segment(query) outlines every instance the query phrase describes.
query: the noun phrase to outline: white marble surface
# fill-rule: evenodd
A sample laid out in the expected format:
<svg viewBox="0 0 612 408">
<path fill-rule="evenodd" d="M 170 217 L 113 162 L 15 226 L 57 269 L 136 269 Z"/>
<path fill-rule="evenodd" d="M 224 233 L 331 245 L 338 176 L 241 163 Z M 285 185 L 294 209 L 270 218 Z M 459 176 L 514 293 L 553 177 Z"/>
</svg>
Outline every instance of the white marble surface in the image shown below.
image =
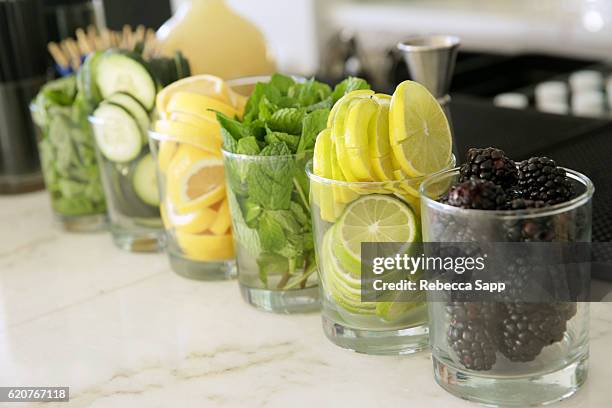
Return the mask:
<svg viewBox="0 0 612 408">
<path fill-rule="evenodd" d="M 458 408 L 476 406 L 445 393 L 433 380 L 430 355 L 426 352 L 409 357 L 378 357 L 355 354 L 335 347 L 323 336 L 318 315 L 279 316 L 256 311 L 241 301 L 236 282 L 204 283 L 185 280 L 172 273 L 163 255 L 134 255 L 115 249 L 108 234 L 80 235 L 63 233 L 53 222 L 45 194 L 37 193 L 13 198 L 0 197 L 0 386 L 53 385 L 71 387 L 71 402 L 48 406 L 69 407 L 203 407 L 214 406 L 259 407 L 360 407 L 393 406 Z M 612 304 L 595 304 L 592 308 L 590 379 L 577 396 L 554 406 L 560 408 L 581 407 L 612 408 Z"/>
</svg>

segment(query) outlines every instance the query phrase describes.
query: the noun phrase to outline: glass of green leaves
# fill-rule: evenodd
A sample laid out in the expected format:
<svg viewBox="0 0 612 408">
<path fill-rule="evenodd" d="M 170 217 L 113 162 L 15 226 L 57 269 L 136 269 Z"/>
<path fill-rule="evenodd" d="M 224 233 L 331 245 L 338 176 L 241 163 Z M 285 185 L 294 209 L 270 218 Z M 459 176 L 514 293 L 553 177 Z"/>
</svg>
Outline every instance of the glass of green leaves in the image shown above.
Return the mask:
<svg viewBox="0 0 612 408">
<path fill-rule="evenodd" d="M 85 101 L 77 92 L 76 79 L 74 75 L 49 82 L 43 87 L 30 106 L 33 121 L 36 125 L 39 154 L 46 186 L 50 194 L 52 206 L 56 217 L 64 228 L 69 231 L 83 232 L 100 230 L 106 226 L 106 203 L 95 153 L 94 141 L 87 118 L 88 108 Z"/>
<path fill-rule="evenodd" d="M 319 293 L 316 261 L 314 252 L 309 200 L 309 181 L 304 168 L 311 159 L 317 135 L 325 128 L 331 107 L 344 94 L 353 90 L 370 88 L 366 82 L 357 78 L 348 78 L 332 90 L 328 85 L 315 81 L 275 74 L 271 77 L 246 78 L 228 82 L 232 89 L 249 97 L 242 122 L 218 113 L 218 119 L 222 130 L 226 180 L 228 187 L 228 197 L 232 218 L 238 278 L 243 298 L 252 305 L 263 310 L 280 313 L 300 313 L 319 309 Z"/>
</svg>

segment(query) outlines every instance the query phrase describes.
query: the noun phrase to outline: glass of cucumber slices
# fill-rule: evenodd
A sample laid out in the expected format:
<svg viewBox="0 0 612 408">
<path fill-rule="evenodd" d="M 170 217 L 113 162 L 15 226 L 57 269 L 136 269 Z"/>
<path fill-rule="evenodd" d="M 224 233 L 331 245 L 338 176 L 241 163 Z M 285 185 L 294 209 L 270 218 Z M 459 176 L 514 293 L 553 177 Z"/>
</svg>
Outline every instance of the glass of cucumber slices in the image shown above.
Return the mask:
<svg viewBox="0 0 612 408">
<path fill-rule="evenodd" d="M 148 129 L 150 125 L 150 112 L 153 108 L 155 92 L 136 92 L 132 94 L 120 91 L 103 95 L 104 99 L 89 118 L 96 141 L 96 152 L 108 205 L 108 213 L 110 221 L 110 228 L 115 244 L 122 249 L 147 252 L 158 251 L 165 246 L 165 235 L 162 225 L 159 206 L 160 202 L 155 161 L 151 155 L 148 140 Z M 148 82 L 148 88 L 155 89 L 155 85 L 152 79 Z"/>
<path fill-rule="evenodd" d="M 366 354 L 393 355 L 414 353 L 428 347 L 427 306 L 421 293 L 416 293 L 415 299 L 364 301 L 362 297 L 362 243 L 372 243 L 390 245 L 397 243 L 419 243 L 421 239 L 419 186 L 425 178 L 420 177 L 382 182 L 353 182 L 333 180 L 314 174 L 312 162 L 306 167 L 310 181 L 310 200 L 316 253 L 319 265 L 323 326 L 326 336 L 338 346 Z"/>
<path fill-rule="evenodd" d="M 520 191 L 505 190 L 490 181 L 462 179 L 459 168 L 433 175 L 421 185 L 423 242 L 450 243 L 458 253 L 453 256 L 484 256 L 493 266 L 468 278 L 474 284 L 487 273 L 492 282 L 504 282 L 507 287 L 502 297 L 495 299 L 457 292 L 445 292 L 432 298 L 428 293 L 430 334 L 435 379 L 444 389 L 457 396 L 489 406 L 540 406 L 569 397 L 577 391 L 586 379 L 588 367 L 589 303 L 576 301 L 583 297 L 562 297 L 557 293 L 572 293 L 570 282 L 575 281 L 581 272 L 571 263 L 564 264 L 567 255 L 557 252 L 563 244 L 573 252 L 591 241 L 591 204 L 594 188 L 590 180 L 580 173 L 563 169 L 576 194 L 570 200 L 549 205 L 544 201 L 513 199 L 509 207 L 506 194 L 520 194 Z M 483 203 L 485 194 L 489 197 L 505 196 L 497 204 Z M 511 254 L 499 252 L 513 247 L 520 250 Z M 463 166 L 461 172 L 470 171 L 470 166 Z"/>
</svg>

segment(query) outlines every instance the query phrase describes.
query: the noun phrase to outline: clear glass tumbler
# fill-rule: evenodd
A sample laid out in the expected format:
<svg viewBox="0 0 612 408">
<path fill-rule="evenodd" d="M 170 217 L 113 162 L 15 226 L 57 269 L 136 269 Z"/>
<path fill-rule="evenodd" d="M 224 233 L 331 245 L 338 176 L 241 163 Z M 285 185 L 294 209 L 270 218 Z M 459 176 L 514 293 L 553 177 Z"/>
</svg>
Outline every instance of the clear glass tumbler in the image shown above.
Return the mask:
<svg viewBox="0 0 612 408">
<path fill-rule="evenodd" d="M 140 130 L 118 120 L 97 118 L 91 115 L 89 119 L 96 142 L 96 155 L 107 202 L 111 233 L 115 244 L 122 249 L 137 252 L 157 252 L 165 247 L 165 235 L 160 214 L 156 163 L 150 152 L 148 138 L 139 134 Z M 130 148 L 129 155 L 125 154 L 125 144 L 127 140 Z M 119 149 L 123 150 L 121 155 L 114 155 Z"/>
<path fill-rule="evenodd" d="M 295 313 L 319 310 L 319 297 L 317 277 L 317 266 L 314 253 L 308 197 L 309 185 L 304 169 L 307 163 L 312 157 L 312 152 L 294 155 L 278 156 L 255 156 L 235 154 L 223 150 L 228 199 L 232 218 L 238 278 L 243 298 L 252 305 L 263 310 L 281 313 Z"/>
<path fill-rule="evenodd" d="M 167 239 L 167 251 L 172 268 L 178 274 L 188 278 L 200 280 L 222 280 L 234 277 L 235 268 L 230 211 L 227 198 L 223 163 L 220 148 L 190 143 L 170 135 L 153 132 L 149 132 L 152 155 L 157 165 L 161 204 L 160 208 Z"/>
<path fill-rule="evenodd" d="M 332 342 L 341 347 L 368 354 L 394 355 L 414 353 L 428 347 L 427 304 L 422 300 L 413 302 L 397 301 L 384 301 L 370 302 L 362 301 L 362 273 L 361 244 L 368 242 L 421 242 L 419 185 L 424 181 L 423 177 L 384 182 L 350 182 L 327 179 L 313 174 L 311 162 L 306 169 L 311 183 L 310 197 L 316 253 L 319 264 L 322 300 L 322 317 L 324 332 Z M 454 165 L 454 159 L 448 168 Z"/>
<path fill-rule="evenodd" d="M 576 392 L 585 381 L 588 368 L 589 302 L 563 302 L 541 303 L 530 301 L 461 302 L 442 297 L 431 301 L 429 305 L 430 339 L 432 350 L 435 380 L 445 389 L 456 396 L 488 405 L 521 407 L 541 405 L 567 398 Z M 458 178 L 458 168 L 429 177 L 421 186 L 421 207 L 424 242 L 473 243 L 485 245 L 522 242 L 529 243 L 523 247 L 527 253 L 542 242 L 555 243 L 591 242 L 591 202 L 595 187 L 586 176 L 571 170 L 566 171 L 578 194 L 572 201 L 542 208 L 516 211 L 489 211 L 461 209 L 444 204 L 438 201 Z M 504 263 L 504 277 L 509 280 L 518 267 Z M 515 261 L 529 272 L 530 264 L 520 263 L 529 256 L 522 251 Z M 536 280 L 533 275 L 527 281 L 527 285 Z"/>
<path fill-rule="evenodd" d="M 29 106 L 37 131 L 38 147 L 45 184 L 50 196 L 55 217 L 67 231 L 78 232 L 90 232 L 104 229 L 107 223 L 106 214 L 106 203 L 95 153 L 94 140 L 86 117 L 81 118 L 72 106 L 61 107 L 55 106 L 46 109 L 33 103 Z"/>
</svg>

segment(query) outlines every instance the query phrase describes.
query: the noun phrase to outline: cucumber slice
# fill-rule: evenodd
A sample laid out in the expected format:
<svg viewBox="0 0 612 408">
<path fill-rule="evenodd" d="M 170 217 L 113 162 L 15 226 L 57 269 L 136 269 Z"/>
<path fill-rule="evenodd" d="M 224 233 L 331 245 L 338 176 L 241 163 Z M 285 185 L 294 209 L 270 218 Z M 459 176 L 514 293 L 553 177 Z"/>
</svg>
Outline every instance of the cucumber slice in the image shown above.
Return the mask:
<svg viewBox="0 0 612 408">
<path fill-rule="evenodd" d="M 156 94 L 156 85 L 153 78 L 145 66 L 134 58 L 123 53 L 107 53 L 101 56 L 97 64 L 96 81 L 102 97 L 105 99 L 118 92 L 124 92 L 129 94 L 141 103 L 147 111 L 151 111 L 154 106 Z"/>
<path fill-rule="evenodd" d="M 148 144 L 148 132 L 150 125 L 150 119 L 149 115 L 143 106 L 133 97 L 126 93 L 120 92 L 110 96 L 105 102 L 115 104 L 120 106 L 129 112 L 134 118 L 138 124 L 142 133 L 143 146 L 144 145 Z"/>
<path fill-rule="evenodd" d="M 136 194 L 143 202 L 149 205 L 157 207 L 160 203 L 160 199 L 156 171 L 156 164 L 151 154 L 146 154 L 138 163 L 134 171 L 133 180 L 133 187 Z"/>
<path fill-rule="evenodd" d="M 136 158 L 139 154 L 142 148 L 142 137 L 140 128 L 137 122 L 127 110 L 118 105 L 108 103 L 102 105 L 95 111 L 93 116 L 96 118 L 93 122 L 94 135 L 98 146 L 103 155 L 111 161 L 123 163 L 128 162 Z"/>
<path fill-rule="evenodd" d="M 102 99 L 101 95 L 96 83 L 95 78 L 97 77 L 98 63 L 103 54 L 101 51 L 97 51 L 90 54 L 85 60 L 77 75 L 77 84 L 80 93 L 84 94 L 87 102 L 95 108 L 99 104 Z"/>
</svg>

